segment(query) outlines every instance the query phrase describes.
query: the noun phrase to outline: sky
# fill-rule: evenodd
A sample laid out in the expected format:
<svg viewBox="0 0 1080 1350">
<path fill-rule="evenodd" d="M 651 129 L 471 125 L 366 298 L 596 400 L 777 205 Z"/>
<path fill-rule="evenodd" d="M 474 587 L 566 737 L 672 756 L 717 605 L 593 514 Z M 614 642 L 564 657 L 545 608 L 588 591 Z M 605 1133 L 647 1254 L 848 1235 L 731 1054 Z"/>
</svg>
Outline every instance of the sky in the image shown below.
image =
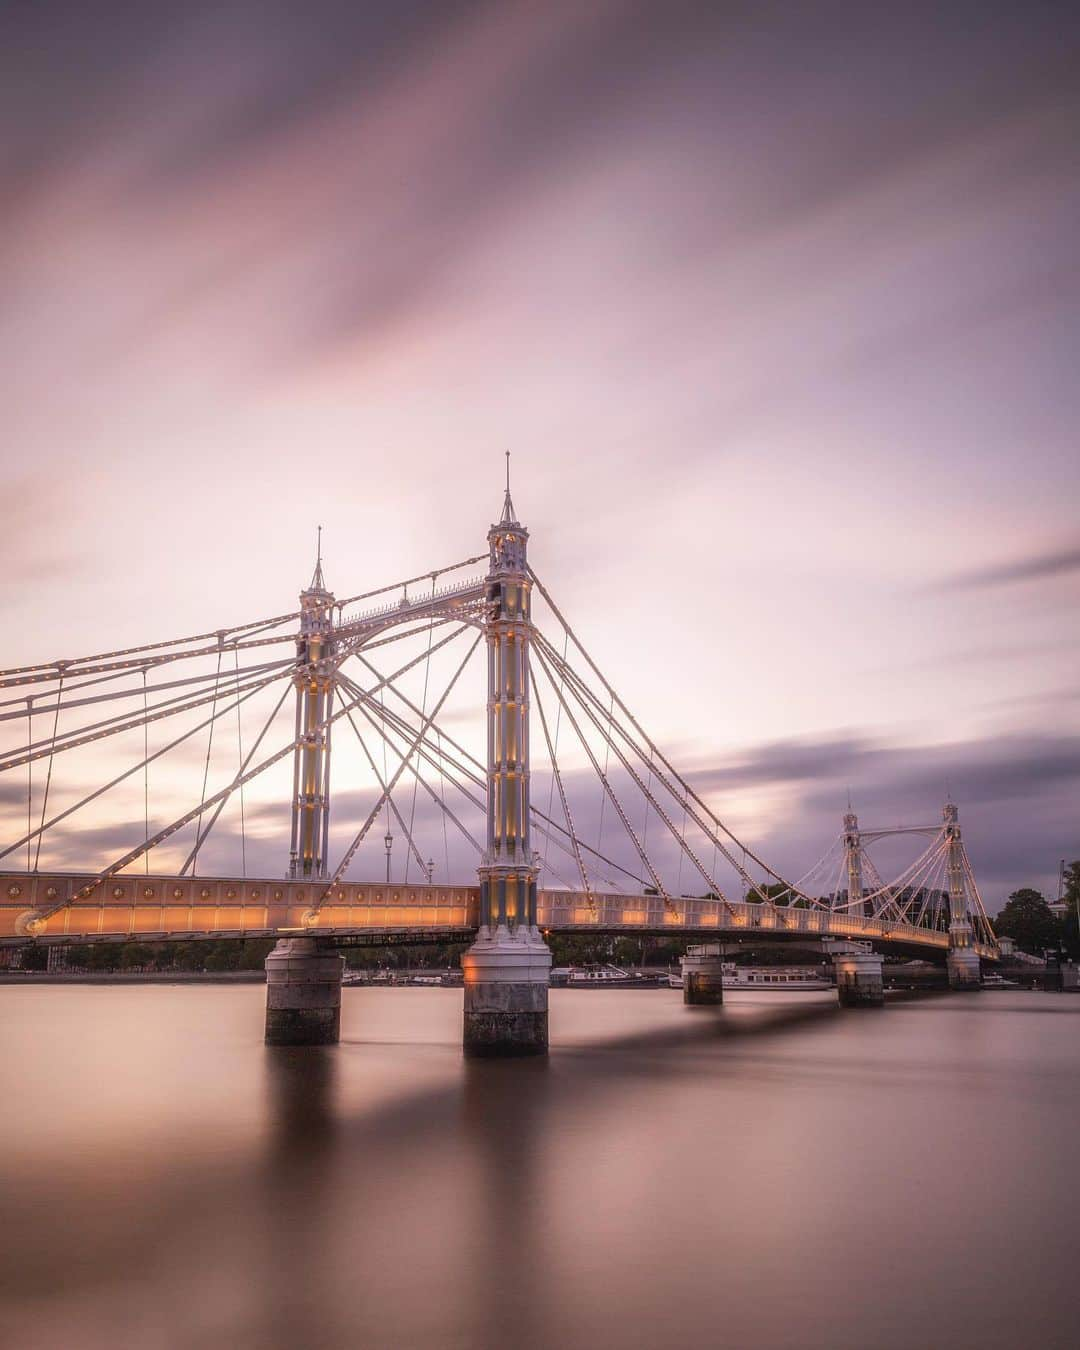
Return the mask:
<svg viewBox="0 0 1080 1350">
<path fill-rule="evenodd" d="M 501 504 L 504 449 L 513 451 L 514 503 L 531 532 L 531 563 L 639 719 L 739 832 L 790 875 L 806 869 L 836 834 L 849 797 L 867 826 L 933 821 L 952 794 L 991 913 L 1017 885 L 1055 889 L 1058 859 L 1080 856 L 1078 417 L 1080 17 L 1069 4 L 644 3 L 63 4 L 9 4 L 0 56 L 0 384 L 6 527 L 0 539 L 7 667 L 203 630 L 289 610 L 309 576 L 321 523 L 328 585 L 350 595 L 480 553 Z M 130 834 L 134 801 L 105 809 L 42 853 L 53 865 L 91 865 Z M 359 760 L 345 757 L 334 819 L 346 843 L 373 789 Z M 201 751 L 155 775 L 154 817 L 190 803 Z M 254 858 L 276 871 L 281 830 L 269 816 Z M 12 833 L 26 812 L 15 783 L 0 783 Z M 73 786 L 118 762 L 115 746 L 82 764 Z"/>
</svg>

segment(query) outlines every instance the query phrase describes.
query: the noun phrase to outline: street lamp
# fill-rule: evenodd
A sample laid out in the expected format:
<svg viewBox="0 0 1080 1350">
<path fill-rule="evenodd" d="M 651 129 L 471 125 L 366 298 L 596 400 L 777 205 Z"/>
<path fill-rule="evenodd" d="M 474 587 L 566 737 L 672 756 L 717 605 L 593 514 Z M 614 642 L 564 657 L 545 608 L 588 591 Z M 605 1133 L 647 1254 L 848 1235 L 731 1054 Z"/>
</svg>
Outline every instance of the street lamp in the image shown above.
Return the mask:
<svg viewBox="0 0 1080 1350">
<path fill-rule="evenodd" d="M 433 877 L 434 863 L 432 859 L 429 859 L 426 870 L 429 888 L 433 883 Z"/>
<path fill-rule="evenodd" d="M 391 856 L 393 841 L 393 834 L 388 830 L 384 839 L 386 854 L 386 883 L 389 885 L 391 877 L 390 875 L 391 865 Z"/>
</svg>

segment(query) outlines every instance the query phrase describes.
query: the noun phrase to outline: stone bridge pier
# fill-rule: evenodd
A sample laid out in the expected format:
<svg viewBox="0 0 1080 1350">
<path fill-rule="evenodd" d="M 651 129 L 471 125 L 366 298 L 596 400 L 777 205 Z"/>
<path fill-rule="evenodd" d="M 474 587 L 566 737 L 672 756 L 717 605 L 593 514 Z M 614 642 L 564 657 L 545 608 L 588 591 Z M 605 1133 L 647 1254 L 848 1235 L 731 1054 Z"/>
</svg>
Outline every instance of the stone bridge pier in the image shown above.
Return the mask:
<svg viewBox="0 0 1080 1350">
<path fill-rule="evenodd" d="M 345 963 L 340 953 L 319 948 L 314 939 L 299 937 L 279 940 L 265 962 L 267 984 L 266 1001 L 265 1042 L 269 1045 L 318 1045 L 335 1044 L 339 1041 L 342 975 Z"/>
<path fill-rule="evenodd" d="M 715 1006 L 723 1003 L 723 946 L 716 944 L 709 944 L 698 947 L 689 947 L 685 956 L 679 960 L 683 981 L 683 1003 L 688 1006 Z"/>
<path fill-rule="evenodd" d="M 838 1000 L 841 1007 L 880 1007 L 884 1006 L 883 963 L 881 955 L 867 948 L 863 949 L 855 944 L 845 944 L 847 949 L 842 951 L 833 950 L 833 960 L 836 977 Z"/>
</svg>

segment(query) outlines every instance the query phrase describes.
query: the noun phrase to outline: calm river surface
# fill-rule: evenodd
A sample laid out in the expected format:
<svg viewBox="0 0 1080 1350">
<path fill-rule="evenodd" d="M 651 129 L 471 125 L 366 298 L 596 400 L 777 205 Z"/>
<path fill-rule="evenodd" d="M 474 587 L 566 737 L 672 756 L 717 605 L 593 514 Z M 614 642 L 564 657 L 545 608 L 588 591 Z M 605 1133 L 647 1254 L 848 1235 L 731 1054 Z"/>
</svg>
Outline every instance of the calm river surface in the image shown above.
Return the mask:
<svg viewBox="0 0 1080 1350">
<path fill-rule="evenodd" d="M 464 1064 L 460 1053 L 461 990 L 346 988 L 341 1046 L 328 1050 L 265 1050 L 262 986 L 34 986 L 0 988 L 2 1344 L 19 1350 L 190 1346 L 298 1350 L 345 1347 L 632 1347 L 1051 1347 L 1080 1345 L 1080 1144 L 1080 996 L 995 992 L 839 1013 L 830 994 L 732 994 L 723 1011 L 683 1009 L 678 992 L 552 991 L 550 1060 Z"/>
</svg>

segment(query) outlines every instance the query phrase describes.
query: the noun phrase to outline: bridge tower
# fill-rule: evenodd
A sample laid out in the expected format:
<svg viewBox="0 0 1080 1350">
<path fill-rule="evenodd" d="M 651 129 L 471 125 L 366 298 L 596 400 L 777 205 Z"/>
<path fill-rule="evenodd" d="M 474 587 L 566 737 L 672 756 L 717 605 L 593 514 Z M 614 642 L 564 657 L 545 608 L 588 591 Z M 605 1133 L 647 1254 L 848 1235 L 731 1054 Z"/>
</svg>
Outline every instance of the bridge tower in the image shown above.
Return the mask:
<svg viewBox="0 0 1080 1350">
<path fill-rule="evenodd" d="M 947 872 L 949 897 L 949 947 L 947 963 L 950 988 L 963 990 L 979 989 L 981 985 L 980 958 L 974 947 L 974 934 L 969 910 L 963 849 L 957 807 L 949 802 L 942 809 L 948 848 Z"/>
<path fill-rule="evenodd" d="M 299 743 L 294 753 L 294 765 L 289 878 L 327 878 L 328 837 L 330 804 L 330 728 L 326 724 L 332 713 L 334 643 L 332 613 L 334 597 L 325 585 L 321 559 L 321 526 L 317 559 L 310 585 L 300 593 L 300 631 L 297 636 L 296 709 L 296 736 Z"/>
<path fill-rule="evenodd" d="M 488 666 L 487 723 L 487 846 L 480 869 L 480 926 L 477 940 L 464 957 L 464 1046 L 466 1053 L 481 1055 L 545 1054 L 548 1041 L 548 988 L 551 954 L 537 927 L 537 867 L 530 840 L 529 651 L 531 628 L 531 582 L 526 559 L 528 531 L 517 519 L 510 493 L 509 469 L 501 519 L 489 529 L 488 607 L 485 620 Z"/>
<path fill-rule="evenodd" d="M 843 822 L 844 828 L 843 840 L 846 860 L 848 899 L 848 914 L 852 917 L 862 916 L 862 907 L 856 908 L 857 902 L 861 902 L 864 893 L 862 867 L 862 847 L 857 815 L 849 810 L 844 816 Z"/>
</svg>

